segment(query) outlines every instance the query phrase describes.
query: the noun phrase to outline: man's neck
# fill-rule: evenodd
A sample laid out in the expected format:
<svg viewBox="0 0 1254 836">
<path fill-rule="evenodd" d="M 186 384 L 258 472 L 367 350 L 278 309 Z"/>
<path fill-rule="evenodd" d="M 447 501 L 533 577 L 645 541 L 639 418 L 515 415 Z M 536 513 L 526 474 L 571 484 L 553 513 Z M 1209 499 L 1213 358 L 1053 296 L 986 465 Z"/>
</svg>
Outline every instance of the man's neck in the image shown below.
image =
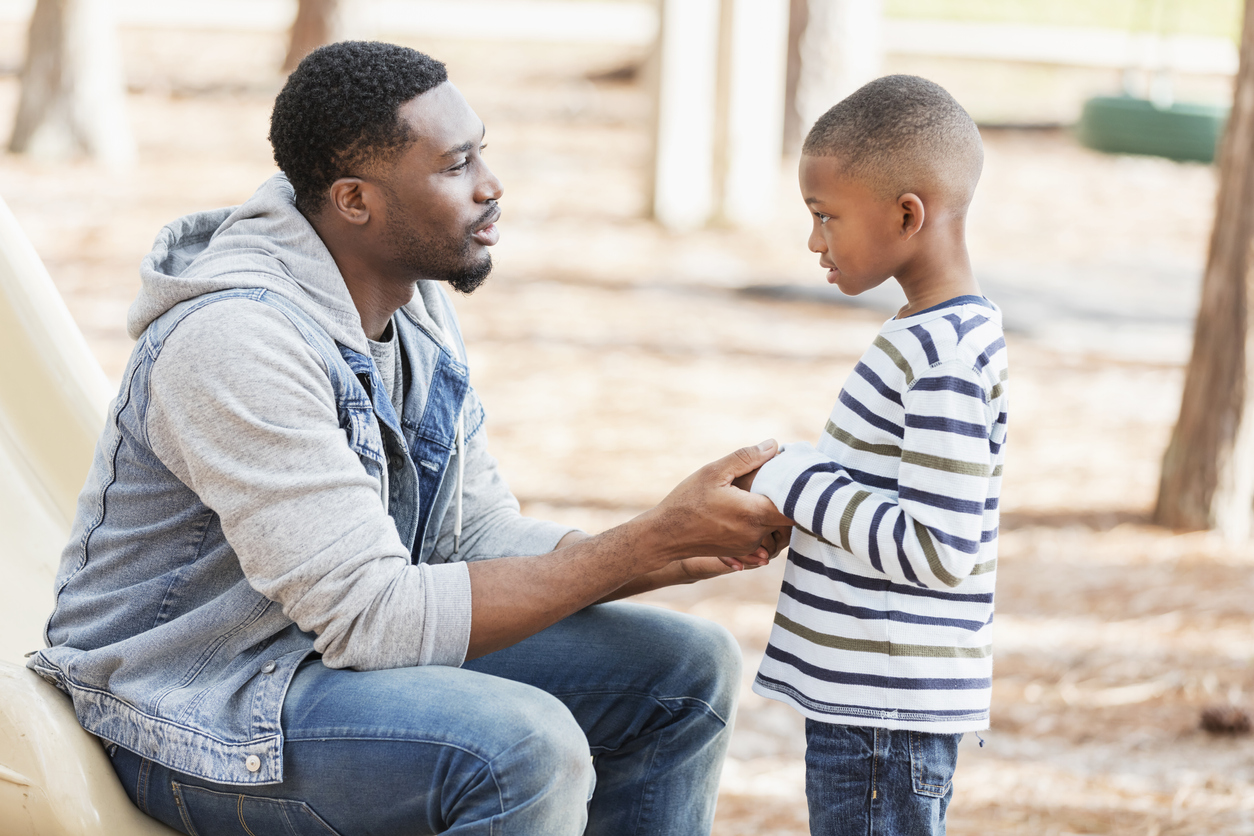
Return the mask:
<svg viewBox="0 0 1254 836">
<path fill-rule="evenodd" d="M 402 276 L 389 274 L 366 250 L 355 244 L 360 238 L 339 235 L 336 225 L 315 219 L 312 224 L 330 253 L 342 277 L 359 315 L 363 331 L 369 339 L 378 340 L 383 334 L 392 316 L 398 309 L 411 301 L 416 290 L 416 281 Z"/>
</svg>

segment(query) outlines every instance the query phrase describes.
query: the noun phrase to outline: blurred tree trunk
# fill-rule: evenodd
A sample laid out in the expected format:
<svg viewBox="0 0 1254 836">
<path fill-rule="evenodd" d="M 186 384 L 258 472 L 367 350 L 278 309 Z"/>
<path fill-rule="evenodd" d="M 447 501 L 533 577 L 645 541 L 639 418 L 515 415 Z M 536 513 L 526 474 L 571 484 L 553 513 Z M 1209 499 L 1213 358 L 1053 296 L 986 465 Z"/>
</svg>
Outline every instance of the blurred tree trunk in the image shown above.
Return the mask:
<svg viewBox="0 0 1254 836">
<path fill-rule="evenodd" d="M 343 11 L 341 0 L 299 0 L 297 15 L 290 31 L 289 47 L 283 66 L 283 72 L 291 72 L 307 54 L 320 46 L 342 40 L 344 33 Z"/>
<path fill-rule="evenodd" d="M 1254 345 L 1250 331 L 1254 306 L 1254 168 L 1254 0 L 1246 0 L 1238 73 L 1233 104 L 1220 154 L 1217 208 L 1179 418 L 1165 454 L 1154 520 L 1160 524 L 1176 528 L 1215 528 L 1235 542 L 1249 538 L 1254 489 Z"/>
<path fill-rule="evenodd" d="M 790 0 L 790 14 L 785 125 L 785 149 L 792 153 L 797 151 L 813 123 L 832 106 L 867 82 L 879 76 L 881 70 L 883 0 Z"/>
<path fill-rule="evenodd" d="M 37 0 L 28 30 L 27 54 L 21 76 L 21 96 L 8 150 L 56 160 L 83 154 L 111 163 L 127 163 L 135 158 L 135 145 L 125 114 L 125 86 L 109 0 Z"/>
</svg>

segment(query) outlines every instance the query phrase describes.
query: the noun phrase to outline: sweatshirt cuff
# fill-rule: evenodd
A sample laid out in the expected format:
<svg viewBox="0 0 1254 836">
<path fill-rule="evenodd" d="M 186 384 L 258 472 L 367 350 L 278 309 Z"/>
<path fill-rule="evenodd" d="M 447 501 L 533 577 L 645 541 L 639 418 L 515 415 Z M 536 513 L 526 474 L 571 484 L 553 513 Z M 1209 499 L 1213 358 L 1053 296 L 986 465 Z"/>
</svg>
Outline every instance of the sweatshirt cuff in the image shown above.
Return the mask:
<svg viewBox="0 0 1254 836">
<path fill-rule="evenodd" d="M 750 492 L 765 496 L 773 502 L 778 510 L 782 512 L 792 488 L 796 481 L 805 470 L 816 463 L 833 461 L 819 452 L 810 444 L 805 442 L 792 442 L 782 447 L 780 453 L 759 468 Z"/>
<path fill-rule="evenodd" d="M 458 563 L 428 565 L 429 573 L 424 589 L 426 598 L 419 665 L 438 665 L 458 667 L 466 660 L 471 628 L 471 587 L 467 563 Z"/>
</svg>

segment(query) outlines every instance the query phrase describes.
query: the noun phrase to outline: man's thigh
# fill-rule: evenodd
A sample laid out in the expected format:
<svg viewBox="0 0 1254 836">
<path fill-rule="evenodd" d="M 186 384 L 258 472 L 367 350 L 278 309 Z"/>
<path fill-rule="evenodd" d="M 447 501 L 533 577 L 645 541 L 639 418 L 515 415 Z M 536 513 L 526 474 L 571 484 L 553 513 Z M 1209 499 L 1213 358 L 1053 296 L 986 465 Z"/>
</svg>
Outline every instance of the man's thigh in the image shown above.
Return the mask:
<svg viewBox="0 0 1254 836">
<path fill-rule="evenodd" d="M 722 725 L 731 723 L 740 682 L 742 659 L 738 645 L 725 629 L 704 619 L 651 606 L 622 602 L 594 605 L 513 646 L 465 663 L 463 668 L 530 685 L 550 693 L 566 705 L 586 735 L 594 754 L 613 750 L 671 720 L 680 710 L 705 712 Z"/>
<path fill-rule="evenodd" d="M 251 787 L 225 786 L 182 775 L 121 752 L 114 761 L 132 799 L 147 813 L 186 832 L 228 834 L 266 831 L 273 822 L 286 821 L 298 836 L 367 833 L 486 833 L 505 824 L 516 833 L 581 833 L 593 782 L 586 739 L 562 703 L 532 686 L 470 671 L 438 666 L 366 672 L 330 670 L 314 659 L 300 667 L 284 701 L 284 782 L 278 785 Z"/>
</svg>

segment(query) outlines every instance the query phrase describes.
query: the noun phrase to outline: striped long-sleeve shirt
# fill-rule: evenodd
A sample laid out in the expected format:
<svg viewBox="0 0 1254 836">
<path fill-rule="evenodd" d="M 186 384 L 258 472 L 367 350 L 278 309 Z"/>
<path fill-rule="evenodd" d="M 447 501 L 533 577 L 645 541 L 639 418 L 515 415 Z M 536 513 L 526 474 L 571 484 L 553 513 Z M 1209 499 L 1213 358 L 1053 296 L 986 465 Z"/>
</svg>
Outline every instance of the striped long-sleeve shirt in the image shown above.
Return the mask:
<svg viewBox="0 0 1254 836">
<path fill-rule="evenodd" d="M 888 321 L 847 380 L 817 446 L 794 442 L 761 468 L 752 486 L 796 522 L 774 626 L 753 690 L 790 704 L 807 716 L 823 722 L 952 733 L 987 728 L 991 693 L 992 656 L 991 639 L 998 525 L 998 501 L 1007 424 L 1007 360 L 999 310 L 980 297 L 965 296 L 912 316 Z"/>
</svg>

